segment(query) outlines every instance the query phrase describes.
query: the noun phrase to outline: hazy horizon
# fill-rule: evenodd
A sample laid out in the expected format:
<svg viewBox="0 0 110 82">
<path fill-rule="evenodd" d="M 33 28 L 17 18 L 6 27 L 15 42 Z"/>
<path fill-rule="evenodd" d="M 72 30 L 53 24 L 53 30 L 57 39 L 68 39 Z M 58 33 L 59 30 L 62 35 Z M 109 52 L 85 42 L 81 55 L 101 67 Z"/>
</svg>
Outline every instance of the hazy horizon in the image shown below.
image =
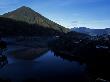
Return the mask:
<svg viewBox="0 0 110 82">
<path fill-rule="evenodd" d="M 109 17 L 110 12 L 109 7 L 110 9 L 110 1 L 108 0 L 77 0 L 78 1 L 74 0 L 43 0 L 39 1 L 33 0 L 20 0 L 22 1 L 18 0 L 13 0 L 9 2 L 9 0 L 1 0 L 0 3 L 0 14 L 3 14 L 14 10 L 22 6 L 26 6 L 29 7 L 39 13 L 53 21 L 59 24 L 68 28 L 79 27 L 95 28 L 97 29 L 110 28 L 110 15 Z"/>
</svg>

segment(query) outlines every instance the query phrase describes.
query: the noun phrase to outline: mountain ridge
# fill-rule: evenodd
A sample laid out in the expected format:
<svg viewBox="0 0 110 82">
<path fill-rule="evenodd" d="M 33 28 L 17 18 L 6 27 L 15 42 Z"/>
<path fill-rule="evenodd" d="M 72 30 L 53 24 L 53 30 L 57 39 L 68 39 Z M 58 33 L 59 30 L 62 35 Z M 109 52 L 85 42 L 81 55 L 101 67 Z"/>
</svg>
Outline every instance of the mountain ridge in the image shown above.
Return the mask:
<svg viewBox="0 0 110 82">
<path fill-rule="evenodd" d="M 44 27 L 51 28 L 55 30 L 57 30 L 61 32 L 65 32 L 65 33 L 69 31 L 70 30 L 52 21 L 38 13 L 30 8 L 25 6 L 23 6 L 13 11 L 6 13 L 0 16 L 7 18 L 10 18 L 16 20 L 26 22 L 30 24 L 37 24 Z"/>
<path fill-rule="evenodd" d="M 78 28 L 73 28 L 70 30 L 74 31 L 87 34 L 94 36 L 98 35 L 102 35 L 107 34 L 105 35 L 110 35 L 110 28 L 100 29 L 92 29 L 84 27 L 80 27 Z"/>
</svg>

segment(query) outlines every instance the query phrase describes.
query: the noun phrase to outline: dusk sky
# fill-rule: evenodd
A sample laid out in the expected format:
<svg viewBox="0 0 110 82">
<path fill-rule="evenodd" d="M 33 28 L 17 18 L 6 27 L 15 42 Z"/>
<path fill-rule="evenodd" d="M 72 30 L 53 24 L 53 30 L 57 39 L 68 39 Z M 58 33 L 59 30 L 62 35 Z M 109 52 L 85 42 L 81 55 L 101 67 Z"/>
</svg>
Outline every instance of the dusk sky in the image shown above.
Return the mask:
<svg viewBox="0 0 110 82">
<path fill-rule="evenodd" d="M 0 0 L 0 14 L 4 14 L 5 13 L 16 9 L 22 6 L 26 6 L 29 7 L 38 12 L 44 16 L 66 27 L 71 28 L 79 26 L 83 27 L 96 28 L 110 28 L 110 0 Z"/>
</svg>

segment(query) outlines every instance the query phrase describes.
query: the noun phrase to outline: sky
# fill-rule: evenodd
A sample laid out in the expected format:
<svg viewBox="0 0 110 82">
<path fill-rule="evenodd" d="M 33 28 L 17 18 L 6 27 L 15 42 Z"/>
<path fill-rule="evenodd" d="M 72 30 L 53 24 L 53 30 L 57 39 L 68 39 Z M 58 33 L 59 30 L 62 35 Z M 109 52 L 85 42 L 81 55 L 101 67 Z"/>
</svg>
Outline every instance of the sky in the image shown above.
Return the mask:
<svg viewBox="0 0 110 82">
<path fill-rule="evenodd" d="M 106 28 L 110 28 L 110 0 L 0 0 L 0 15 L 1 15 L 8 12 L 12 11 L 22 6 L 26 6 L 31 8 L 37 12 L 50 19 L 51 20 L 68 28 L 79 27 L 84 27 L 100 29 Z"/>
</svg>

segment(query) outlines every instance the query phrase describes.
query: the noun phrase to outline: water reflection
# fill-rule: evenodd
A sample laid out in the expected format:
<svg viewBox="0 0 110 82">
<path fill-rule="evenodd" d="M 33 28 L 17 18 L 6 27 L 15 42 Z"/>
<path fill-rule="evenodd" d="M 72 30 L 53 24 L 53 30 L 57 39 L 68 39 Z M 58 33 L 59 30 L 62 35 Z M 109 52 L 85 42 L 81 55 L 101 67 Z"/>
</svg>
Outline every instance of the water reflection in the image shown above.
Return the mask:
<svg viewBox="0 0 110 82">
<path fill-rule="evenodd" d="M 7 64 L 8 62 L 7 57 L 4 55 L 3 54 L 0 58 L 0 68 L 1 68 Z"/>
<path fill-rule="evenodd" d="M 59 52 L 51 51 L 54 52 L 54 56 L 62 58 L 63 60 L 67 60 L 71 62 L 76 61 L 80 63 L 80 64 L 84 64 L 85 63 L 84 59 L 77 57 L 65 54 L 57 53 Z"/>
<path fill-rule="evenodd" d="M 50 82 L 60 82 L 58 81 L 69 82 L 67 81 L 72 82 L 88 82 L 87 80 L 87 76 L 85 71 L 86 65 L 84 64 L 81 65 L 79 62 L 75 61 L 70 62 L 65 59 L 64 61 L 62 58 L 61 58 L 54 56 L 54 52 L 48 51 L 48 52 L 41 56 L 40 56 L 33 60 L 23 61 L 20 60 L 16 62 L 10 63 L 12 64 L 7 64 L 6 66 L 1 69 L 0 70 L 0 77 L 4 79 L 11 79 L 13 81 L 20 81 L 18 82 L 24 81 L 24 82 L 28 80 L 28 79 L 31 80 L 41 81 Z"/>
<path fill-rule="evenodd" d="M 85 70 L 87 71 L 88 77 L 91 82 L 110 82 L 110 74 L 109 76 L 110 72 L 110 59 L 109 54 L 103 54 L 99 53 L 101 54 L 97 54 L 91 55 L 93 54 L 87 54 L 91 56 L 91 59 L 88 58 L 86 61 L 83 61 L 75 57 L 70 56 L 65 54 L 62 54 L 55 52 L 55 56 L 62 58 L 64 59 L 62 60 L 67 60 L 72 62 L 73 61 L 77 61 L 78 63 L 78 60 L 81 64 L 85 63 L 87 68 Z"/>
<path fill-rule="evenodd" d="M 0 77 L 4 79 L 9 79 L 13 81 L 18 81 L 19 79 L 19 82 L 22 81 L 26 82 L 28 79 L 28 81 L 32 81 L 37 80 L 35 81 L 59 82 L 59 80 L 65 82 L 84 82 L 98 82 L 95 80 L 109 80 L 110 82 L 110 75 L 109 77 L 110 71 L 110 62 L 109 58 L 105 57 L 106 58 L 97 58 L 93 60 L 91 59 L 90 61 L 86 62 L 77 58 L 74 58 L 74 57 L 61 54 L 54 52 L 50 50 L 49 52 L 43 53 L 38 56 L 36 56 L 36 58 L 32 60 L 15 59 L 17 58 L 12 56 L 14 55 L 9 54 L 5 54 L 7 55 L 7 57 L 5 56 L 1 59 L 0 66 L 3 69 L 0 69 Z M 8 59 L 9 63 L 7 61 Z M 1 78 L 0 80 L 1 82 Z"/>
</svg>

